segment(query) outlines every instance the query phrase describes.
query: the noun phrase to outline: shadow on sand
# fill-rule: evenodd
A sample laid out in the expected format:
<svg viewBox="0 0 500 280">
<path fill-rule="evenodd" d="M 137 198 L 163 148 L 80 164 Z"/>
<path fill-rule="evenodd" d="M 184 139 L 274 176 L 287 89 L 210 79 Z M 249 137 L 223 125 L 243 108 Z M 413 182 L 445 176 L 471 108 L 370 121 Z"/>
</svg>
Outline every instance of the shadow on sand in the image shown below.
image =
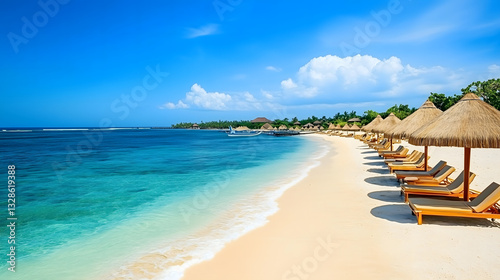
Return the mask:
<svg viewBox="0 0 500 280">
<path fill-rule="evenodd" d="M 370 149 L 370 151 L 365 151 L 360 153 L 363 154 L 370 154 L 377 153 L 378 155 L 377 151 L 374 151 Z"/>
<path fill-rule="evenodd" d="M 400 191 L 376 191 L 368 193 L 368 197 L 378 200 L 386 202 L 397 203 L 404 203 L 404 198 L 400 195 Z"/>
<path fill-rule="evenodd" d="M 385 205 L 374 207 L 370 212 L 373 216 L 393 222 L 401 223 L 406 224 L 413 224 L 417 225 L 416 217 L 412 215 L 411 209 L 405 204 L 391 204 Z"/>
<path fill-rule="evenodd" d="M 363 180 L 366 182 L 370 184 L 381 186 L 392 187 L 400 187 L 400 185 L 393 175 L 387 175 L 385 176 L 379 176 L 369 177 Z"/>
<path fill-rule="evenodd" d="M 383 158 L 382 158 L 378 156 L 367 156 L 365 157 L 364 158 L 364 159 L 371 160 L 375 160 L 382 161 Z"/>
<path fill-rule="evenodd" d="M 388 166 L 382 161 L 374 161 L 372 162 L 366 162 L 362 163 L 365 165 L 376 166 Z"/>
<path fill-rule="evenodd" d="M 371 168 L 366 170 L 369 172 L 374 173 L 380 174 L 387 175 L 391 174 L 390 173 L 389 170 L 384 168 Z"/>
</svg>

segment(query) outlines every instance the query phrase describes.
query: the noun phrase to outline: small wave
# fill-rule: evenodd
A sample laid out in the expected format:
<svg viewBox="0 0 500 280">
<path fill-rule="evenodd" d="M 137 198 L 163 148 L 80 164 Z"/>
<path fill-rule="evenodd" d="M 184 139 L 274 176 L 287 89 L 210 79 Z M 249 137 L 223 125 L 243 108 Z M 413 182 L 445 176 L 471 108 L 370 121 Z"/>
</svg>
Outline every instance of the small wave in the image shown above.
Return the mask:
<svg viewBox="0 0 500 280">
<path fill-rule="evenodd" d="M 216 253 L 220 251 L 230 242 L 239 238 L 252 230 L 265 225 L 268 221 L 268 217 L 279 211 L 277 200 L 290 188 L 305 178 L 311 170 L 320 164 L 319 160 L 329 152 L 329 145 L 313 140 L 315 148 L 313 153 L 303 151 L 299 156 L 307 154 L 306 159 L 299 165 L 290 173 L 296 175 L 287 178 L 276 180 L 259 190 L 251 196 L 241 200 L 231 207 L 231 211 L 227 211 L 209 226 L 193 235 L 187 236 L 181 240 L 170 241 L 159 249 L 141 257 L 111 275 L 108 279 L 116 280 L 121 279 L 130 279 L 177 280 L 182 278 L 186 269 L 198 263 L 212 259 Z"/>
</svg>

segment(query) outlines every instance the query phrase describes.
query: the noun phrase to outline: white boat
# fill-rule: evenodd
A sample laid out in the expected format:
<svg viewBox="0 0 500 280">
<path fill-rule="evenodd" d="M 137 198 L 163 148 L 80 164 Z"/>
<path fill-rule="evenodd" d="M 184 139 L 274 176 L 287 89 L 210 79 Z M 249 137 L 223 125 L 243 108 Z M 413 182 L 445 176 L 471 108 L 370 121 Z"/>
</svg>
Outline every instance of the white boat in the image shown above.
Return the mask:
<svg viewBox="0 0 500 280">
<path fill-rule="evenodd" d="M 229 127 L 229 131 L 227 134 L 228 136 L 233 137 L 249 137 L 256 136 L 261 134 L 261 131 L 253 131 L 247 130 L 237 131 L 232 128 L 232 126 Z"/>
</svg>

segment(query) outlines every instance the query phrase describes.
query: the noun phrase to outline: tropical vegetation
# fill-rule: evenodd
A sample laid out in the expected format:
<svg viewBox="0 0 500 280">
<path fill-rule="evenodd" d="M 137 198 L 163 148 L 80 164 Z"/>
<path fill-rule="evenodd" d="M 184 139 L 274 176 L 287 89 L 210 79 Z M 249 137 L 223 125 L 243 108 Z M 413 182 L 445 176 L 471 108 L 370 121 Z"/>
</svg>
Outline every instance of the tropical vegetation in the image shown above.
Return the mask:
<svg viewBox="0 0 500 280">
<path fill-rule="evenodd" d="M 355 111 L 349 112 L 345 111 L 342 113 L 338 112 L 332 117 L 323 116 L 319 117 L 313 116 L 300 120 L 296 117 L 290 119 L 286 118 L 282 119 L 275 119 L 271 125 L 276 128 L 282 125 L 289 127 L 297 126 L 294 123 L 299 122 L 301 126 L 319 121 L 326 130 L 330 123 L 337 125 L 343 126 L 351 119 L 356 118 L 360 119 L 360 122 L 354 122 L 359 126 L 365 125 L 372 121 L 379 113 L 384 119 L 391 113 L 395 114 L 398 118 L 403 119 L 416 111 L 416 108 L 410 108 L 409 105 L 401 104 L 396 104 L 383 112 L 378 112 L 371 110 L 367 110 L 361 116 Z M 433 102 L 437 108 L 445 111 L 456 103 L 467 93 L 472 92 L 478 95 L 486 102 L 500 110 L 500 79 L 492 79 L 485 81 L 477 81 L 470 84 L 466 87 L 462 89 L 460 94 L 447 96 L 442 93 L 430 92 L 429 100 Z M 226 129 L 230 126 L 235 127 L 242 126 L 246 126 L 251 129 L 259 129 L 264 123 L 253 123 L 248 120 L 240 120 L 226 121 L 220 120 L 218 121 L 202 122 L 196 124 L 202 129 Z M 191 128 L 194 123 L 186 122 L 172 125 L 172 128 Z"/>
</svg>

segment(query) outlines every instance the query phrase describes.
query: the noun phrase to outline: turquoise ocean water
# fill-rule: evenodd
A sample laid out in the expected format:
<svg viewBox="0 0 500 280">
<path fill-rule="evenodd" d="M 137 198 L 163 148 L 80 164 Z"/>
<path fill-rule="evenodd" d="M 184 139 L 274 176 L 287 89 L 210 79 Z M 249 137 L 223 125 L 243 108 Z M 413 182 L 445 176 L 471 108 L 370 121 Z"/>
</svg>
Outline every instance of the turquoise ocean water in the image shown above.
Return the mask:
<svg viewBox="0 0 500 280">
<path fill-rule="evenodd" d="M 0 188 L 0 202 L 4 226 L 0 233 L 0 279 L 40 279 L 60 280 L 76 279 L 179 279 L 187 267 L 210 258 L 228 242 L 257 227 L 266 223 L 266 218 L 278 210 L 275 200 L 289 187 L 305 176 L 327 149 L 326 145 L 311 137 L 275 137 L 264 135 L 253 137 L 229 137 L 217 131 L 134 129 L 130 130 L 68 130 L 9 132 L 0 132 L 0 165 L 7 186 L 7 165 L 16 165 L 16 273 L 8 271 L 8 255 L 7 188 Z"/>
</svg>

